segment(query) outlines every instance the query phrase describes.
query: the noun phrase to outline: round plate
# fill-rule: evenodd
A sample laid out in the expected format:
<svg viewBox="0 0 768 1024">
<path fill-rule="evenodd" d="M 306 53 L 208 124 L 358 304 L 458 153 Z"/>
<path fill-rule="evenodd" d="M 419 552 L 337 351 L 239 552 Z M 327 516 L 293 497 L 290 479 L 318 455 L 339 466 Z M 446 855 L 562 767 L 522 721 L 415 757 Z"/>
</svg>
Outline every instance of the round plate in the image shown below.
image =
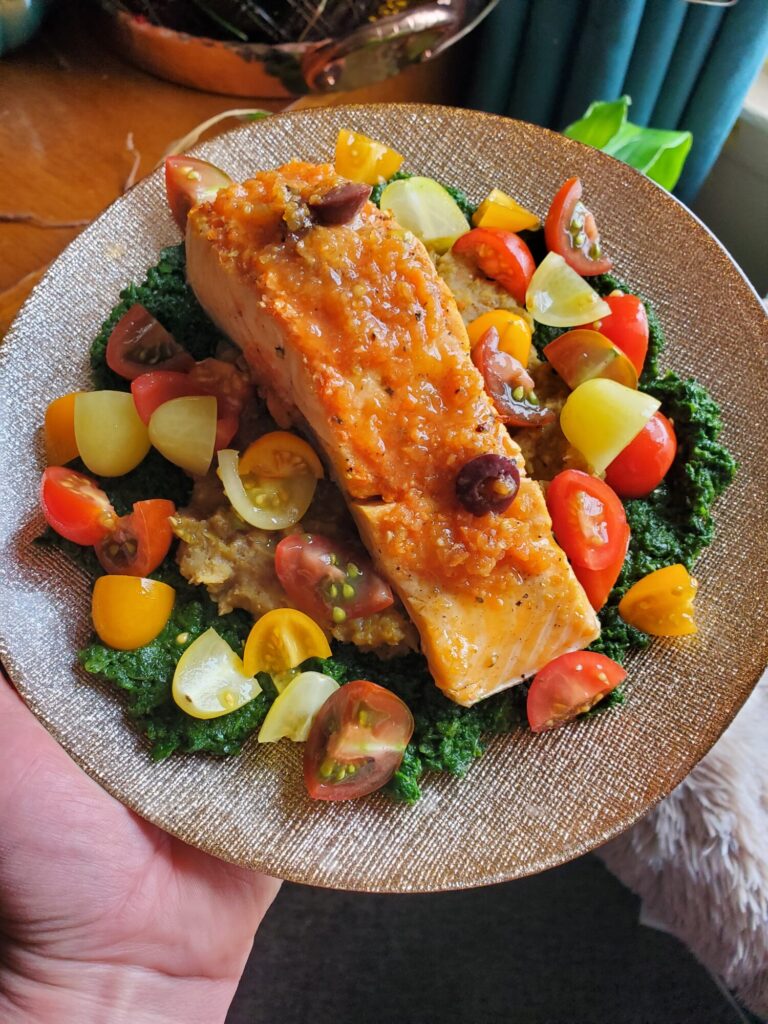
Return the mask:
<svg viewBox="0 0 768 1024">
<path fill-rule="evenodd" d="M 463 781 L 442 775 L 426 777 L 422 801 L 413 807 L 396 805 L 380 794 L 359 802 L 328 804 L 310 801 L 303 789 L 300 749 L 285 742 L 265 748 L 251 741 L 241 756 L 226 760 L 179 755 L 157 765 L 124 715 L 118 695 L 77 671 L 75 653 L 89 638 L 89 585 L 64 557 L 31 544 L 43 526 L 36 498 L 41 462 L 39 428 L 50 399 L 88 385 L 87 346 L 124 286 L 156 260 L 160 248 L 179 239 L 165 208 L 162 176 L 158 170 L 109 208 L 53 265 L 22 310 L 0 353 L 0 437 L 5 455 L 0 484 L 1 655 L 24 700 L 79 764 L 115 796 L 157 825 L 216 856 L 302 883 L 368 891 L 423 891 L 477 886 L 533 873 L 586 852 L 625 828 L 675 786 L 712 745 L 749 694 L 768 658 L 768 636 L 758 600 L 768 592 L 764 496 L 768 493 L 766 319 L 759 299 L 719 244 L 684 207 L 639 173 L 592 149 L 542 129 L 497 117 L 441 107 L 384 105 L 326 108 L 275 116 L 201 146 L 200 153 L 238 179 L 298 156 L 315 161 L 331 160 L 338 128 L 351 127 L 387 142 L 406 155 L 407 168 L 464 187 L 476 201 L 497 185 L 542 215 L 565 177 L 580 175 L 618 274 L 653 300 L 669 338 L 665 363 L 704 382 L 724 406 L 725 440 L 741 464 L 737 480 L 717 509 L 717 539 L 699 563 L 698 636 L 678 641 L 659 640 L 631 662 L 625 707 L 539 737 L 523 730 L 495 740 Z"/>
</svg>

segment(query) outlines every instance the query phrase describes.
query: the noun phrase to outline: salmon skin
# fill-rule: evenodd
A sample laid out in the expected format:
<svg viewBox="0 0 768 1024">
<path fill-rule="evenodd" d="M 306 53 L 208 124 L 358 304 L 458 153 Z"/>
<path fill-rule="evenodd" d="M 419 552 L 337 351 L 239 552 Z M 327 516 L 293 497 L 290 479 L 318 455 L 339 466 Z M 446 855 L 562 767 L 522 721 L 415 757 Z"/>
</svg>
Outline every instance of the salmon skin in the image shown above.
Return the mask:
<svg viewBox="0 0 768 1024">
<path fill-rule="evenodd" d="M 435 682 L 453 701 L 466 706 L 524 680 L 558 655 L 585 647 L 600 634 L 596 616 L 554 537 L 540 485 L 525 477 L 523 458 L 484 391 L 482 378 L 470 359 L 467 333 L 454 300 L 420 241 L 368 201 L 350 223 L 327 228 L 307 220 L 308 204 L 343 182 L 331 166 L 294 162 L 220 191 L 214 200 L 192 209 L 187 226 L 187 271 L 190 284 L 210 317 L 242 350 L 278 424 L 311 432 L 324 452 L 378 570 L 398 593 L 416 627 Z M 519 492 L 506 513 L 475 516 L 461 506 L 455 495 L 455 475 L 471 459 L 488 452 L 516 459 L 522 477 Z"/>
</svg>

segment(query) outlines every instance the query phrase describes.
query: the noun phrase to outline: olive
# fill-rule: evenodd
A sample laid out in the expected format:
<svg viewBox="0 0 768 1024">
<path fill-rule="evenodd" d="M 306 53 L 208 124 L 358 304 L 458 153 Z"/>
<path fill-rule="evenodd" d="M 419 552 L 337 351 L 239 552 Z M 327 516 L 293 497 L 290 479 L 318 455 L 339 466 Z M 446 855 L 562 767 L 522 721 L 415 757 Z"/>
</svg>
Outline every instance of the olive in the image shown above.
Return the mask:
<svg viewBox="0 0 768 1024">
<path fill-rule="evenodd" d="M 372 192 L 371 186 L 362 183 L 346 182 L 331 189 L 322 195 L 310 199 L 308 204 L 311 212 L 316 222 L 328 226 L 345 224 L 352 220 L 362 208 Z"/>
<path fill-rule="evenodd" d="M 516 462 L 511 458 L 494 454 L 486 454 L 474 458 L 465 464 L 456 476 L 456 492 L 458 499 L 465 508 L 474 515 L 481 516 L 491 512 L 502 513 L 511 505 L 519 489 L 520 475 Z"/>
</svg>

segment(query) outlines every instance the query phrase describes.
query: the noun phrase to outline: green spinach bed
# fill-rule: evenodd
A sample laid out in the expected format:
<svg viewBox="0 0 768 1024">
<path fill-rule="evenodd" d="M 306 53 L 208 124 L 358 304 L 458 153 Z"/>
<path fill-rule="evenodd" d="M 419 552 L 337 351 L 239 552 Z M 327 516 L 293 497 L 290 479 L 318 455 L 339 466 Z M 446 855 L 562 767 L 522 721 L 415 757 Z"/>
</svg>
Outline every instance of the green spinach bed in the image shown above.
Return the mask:
<svg viewBox="0 0 768 1024">
<path fill-rule="evenodd" d="M 603 634 L 593 646 L 621 663 L 632 649 L 646 647 L 650 638 L 622 622 L 617 610 L 619 599 L 633 583 L 652 570 L 678 561 L 690 568 L 713 535 L 712 504 L 733 478 L 736 463 L 718 440 L 722 425 L 717 405 L 701 385 L 658 367 L 665 340 L 652 308 L 648 307 L 651 330 L 649 353 L 640 386 L 661 400 L 663 411 L 674 420 L 679 445 L 676 460 L 665 482 L 649 498 L 625 502 L 632 535 L 628 556 L 615 589 L 600 616 Z M 128 714 L 149 739 L 153 757 L 160 760 L 176 752 L 202 752 L 214 755 L 236 755 L 250 735 L 258 729 L 276 693 L 268 675 L 261 676 L 262 694 L 241 709 L 215 720 L 197 720 L 183 713 L 170 698 L 174 668 L 183 651 L 206 629 L 213 626 L 240 654 L 252 622 L 244 611 L 221 616 L 203 588 L 190 586 L 180 575 L 171 556 L 155 575 L 176 587 L 177 598 L 172 617 L 161 634 L 144 648 L 129 652 L 113 650 L 95 641 L 79 654 L 84 669 L 123 690 Z M 486 737 L 509 731 L 524 718 L 524 686 L 502 693 L 471 708 L 458 707 L 442 695 L 433 684 L 424 659 L 418 654 L 383 662 L 348 645 L 337 645 L 330 660 L 306 663 L 344 682 L 354 678 L 370 678 L 398 693 L 413 711 L 416 729 L 401 766 L 387 788 L 395 799 L 412 803 L 420 797 L 420 781 L 424 771 L 443 771 L 462 777 L 483 751 Z M 126 384 L 105 366 L 105 349 L 111 328 L 132 303 L 142 302 L 198 360 L 213 354 L 222 336 L 203 312 L 186 282 L 184 247 L 179 245 L 165 249 L 142 283 L 129 285 L 92 344 L 91 357 L 95 386 L 125 389 Z M 121 515 L 139 498 L 166 497 L 183 506 L 191 488 L 187 476 L 153 452 L 136 470 L 121 479 L 101 481 Z M 100 571 L 89 549 L 77 548 L 49 534 L 42 540 L 60 544 L 92 574 Z M 592 280 L 601 295 L 622 285 L 609 274 Z M 560 331 L 538 326 L 533 341 L 539 350 Z M 599 707 L 609 707 L 623 700 L 620 691 Z M 471 209 L 462 193 L 455 192 L 469 216 Z"/>
</svg>

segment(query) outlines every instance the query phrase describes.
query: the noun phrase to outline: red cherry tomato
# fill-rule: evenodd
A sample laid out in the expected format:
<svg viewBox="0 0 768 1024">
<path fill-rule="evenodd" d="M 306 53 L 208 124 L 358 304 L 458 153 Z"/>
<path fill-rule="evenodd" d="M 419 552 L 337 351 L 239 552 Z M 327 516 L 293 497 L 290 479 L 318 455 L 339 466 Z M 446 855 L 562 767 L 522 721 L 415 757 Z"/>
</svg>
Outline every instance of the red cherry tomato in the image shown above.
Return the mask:
<svg viewBox="0 0 768 1024">
<path fill-rule="evenodd" d="M 515 233 L 503 229 L 485 228 L 475 228 L 460 237 L 454 244 L 452 251 L 457 254 L 466 256 L 474 261 L 482 273 L 494 280 L 512 295 L 520 305 L 524 305 L 526 292 L 535 269 L 535 263 L 528 247 Z"/>
<path fill-rule="evenodd" d="M 414 724 L 411 712 L 401 699 L 385 688 L 366 680 L 355 680 L 343 686 L 329 697 L 317 713 L 305 746 L 304 775 L 307 789 L 311 798 L 323 800 L 345 800 L 369 794 L 384 785 L 391 777 L 399 765 L 413 732 Z"/>
<path fill-rule="evenodd" d="M 101 565 L 107 573 L 112 574 L 146 577 L 160 565 L 168 553 L 174 536 L 168 519 L 175 514 L 175 503 L 164 499 L 153 499 L 134 503 L 132 513 L 119 519 L 113 530 L 95 545 L 96 554 Z"/>
<path fill-rule="evenodd" d="M 605 604 L 621 572 L 628 548 L 630 537 L 629 525 L 625 524 L 620 549 L 614 561 L 602 569 L 592 570 L 576 565 L 572 566 L 574 573 L 581 584 L 594 610 L 599 611 Z"/>
<path fill-rule="evenodd" d="M 209 162 L 181 154 L 183 155 L 167 157 L 165 161 L 165 180 L 168 205 L 175 221 L 182 233 L 186 233 L 186 222 L 189 211 L 199 203 L 212 200 L 220 189 L 232 184 L 232 180 L 224 171 Z"/>
<path fill-rule="evenodd" d="M 90 545 L 97 543 L 112 530 L 118 518 L 105 492 L 90 478 L 73 470 L 63 467 L 49 467 L 43 473 L 41 482 L 40 499 L 43 512 L 48 525 L 63 537 L 77 544 Z"/>
<path fill-rule="evenodd" d="M 626 672 L 620 665 L 603 655 L 592 652 L 582 651 L 563 655 L 553 660 L 537 673 L 529 689 L 527 700 L 527 717 L 532 731 L 537 733 L 553 729 L 588 710 L 620 684 L 626 677 Z"/>
<path fill-rule="evenodd" d="M 612 267 L 612 260 L 602 255 L 598 229 L 594 217 L 581 200 L 583 183 L 575 176 L 565 182 L 554 198 L 547 216 L 544 230 L 547 249 L 562 256 L 571 267 L 583 277 L 605 273 Z"/>
<path fill-rule="evenodd" d="M 280 541 L 275 552 L 275 568 L 279 579 L 288 596 L 295 606 L 323 625 L 338 624 L 351 618 L 366 617 L 391 606 L 394 599 L 390 587 L 374 570 L 370 561 L 361 549 L 315 534 L 293 534 Z"/>
<path fill-rule="evenodd" d="M 627 355 L 634 365 L 640 376 L 648 349 L 649 329 L 646 309 L 644 303 L 636 295 L 607 295 L 603 300 L 611 307 L 611 315 L 606 317 L 592 325 L 594 329 L 606 336 Z"/>
<path fill-rule="evenodd" d="M 661 483 L 673 463 L 677 449 L 676 436 L 671 422 L 661 413 L 657 412 L 634 439 L 620 453 L 606 469 L 606 481 L 621 498 L 638 498 L 646 496 Z"/>
<path fill-rule="evenodd" d="M 134 304 L 121 318 L 112 330 L 106 347 L 106 363 L 113 372 L 131 381 L 151 369 L 160 369 L 184 371 L 194 366 L 194 360 L 149 311 L 139 304 Z"/>
<path fill-rule="evenodd" d="M 604 569 L 617 562 L 625 536 L 626 518 L 621 501 L 609 486 L 597 478 L 578 470 L 565 470 L 556 476 L 548 486 L 546 498 L 555 537 L 572 564 L 595 570 Z"/>
</svg>

